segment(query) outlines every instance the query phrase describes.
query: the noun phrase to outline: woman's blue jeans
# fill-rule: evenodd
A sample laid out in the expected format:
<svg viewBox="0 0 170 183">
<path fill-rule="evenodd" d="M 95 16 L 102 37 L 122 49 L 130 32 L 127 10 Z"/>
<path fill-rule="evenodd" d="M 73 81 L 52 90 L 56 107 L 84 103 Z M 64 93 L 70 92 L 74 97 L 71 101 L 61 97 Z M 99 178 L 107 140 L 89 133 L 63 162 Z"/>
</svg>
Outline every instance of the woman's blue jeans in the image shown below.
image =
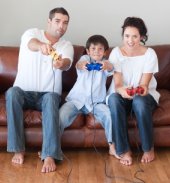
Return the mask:
<svg viewBox="0 0 170 183">
<path fill-rule="evenodd" d="M 130 148 L 128 136 L 128 122 L 127 118 L 130 113 L 133 113 L 135 116 L 137 121 L 137 125 L 139 130 L 139 134 L 143 151 L 145 152 L 150 151 L 153 146 L 153 127 L 152 114 L 154 109 L 156 108 L 157 104 L 153 97 L 149 94 L 145 96 L 135 95 L 133 99 L 131 100 L 126 99 L 122 98 L 120 94 L 116 93 L 114 93 L 109 97 L 108 102 L 108 104 L 110 108 L 112 120 L 112 129 L 113 139 L 115 143 L 116 149 L 116 153 L 119 155 L 125 153 L 130 150 Z"/>
<path fill-rule="evenodd" d="M 7 119 L 8 127 L 7 150 L 9 152 L 20 152 L 25 151 L 25 141 L 24 126 L 24 122 L 23 110 L 30 109 L 37 110 L 42 112 L 42 127 L 43 139 L 41 159 L 43 160 L 47 157 L 51 157 L 58 160 L 62 160 L 61 141 L 61 135 L 59 125 L 59 109 L 60 97 L 57 93 L 51 92 L 42 92 L 24 91 L 18 87 L 11 87 L 6 93 L 6 103 Z"/>
</svg>

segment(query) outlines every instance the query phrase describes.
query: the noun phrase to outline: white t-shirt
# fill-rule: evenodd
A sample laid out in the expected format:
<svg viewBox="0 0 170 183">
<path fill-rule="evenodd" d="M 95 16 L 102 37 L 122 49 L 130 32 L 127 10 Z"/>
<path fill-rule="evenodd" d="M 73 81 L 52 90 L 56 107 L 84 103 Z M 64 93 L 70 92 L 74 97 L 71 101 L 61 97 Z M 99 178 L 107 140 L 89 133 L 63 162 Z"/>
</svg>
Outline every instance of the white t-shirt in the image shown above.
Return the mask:
<svg viewBox="0 0 170 183">
<path fill-rule="evenodd" d="M 115 71 L 120 72 L 122 73 L 123 77 L 123 83 L 125 87 L 135 87 L 139 86 L 140 80 L 142 76 L 143 73 L 154 73 L 158 72 L 158 61 L 157 56 L 155 52 L 152 48 L 148 48 L 144 55 L 131 57 L 125 56 L 123 56 L 119 47 L 115 47 L 112 51 L 109 57 L 109 60 L 113 63 Z M 155 77 L 153 75 L 149 84 L 148 90 L 149 88 L 149 93 L 153 96 L 156 102 L 158 103 L 160 95 L 156 90 L 157 84 Z M 112 79 L 112 82 L 110 86 L 108 91 L 107 98 L 112 94 L 110 93 L 115 93 L 115 89 L 114 82 Z"/>
<path fill-rule="evenodd" d="M 70 101 L 75 105 L 78 110 L 82 108 L 85 105 L 89 112 L 91 112 L 93 108 L 93 105 L 96 105 L 97 103 L 101 103 L 105 102 L 106 92 L 106 83 L 107 77 L 113 74 L 114 73 L 106 71 L 100 70 L 101 71 L 94 70 L 90 71 L 86 70 L 81 70 L 77 69 L 77 76 L 78 74 L 77 80 L 73 87 L 70 91 L 66 98 L 66 101 Z M 85 55 L 80 58 L 79 62 L 87 60 L 85 61 L 87 61 L 91 62 L 90 57 L 87 55 Z"/>
<path fill-rule="evenodd" d="M 31 51 L 28 47 L 28 43 L 32 38 L 36 38 L 41 41 L 44 42 L 48 43 L 48 41 L 44 34 L 44 30 L 40 30 L 36 28 L 27 30 L 23 35 L 22 34 L 20 49 L 18 65 L 18 72 L 15 80 L 14 85 L 19 87 L 26 91 L 48 92 L 56 92 L 60 95 L 61 95 L 62 87 L 62 70 L 53 68 L 52 63 L 52 59 L 50 55 L 44 55 L 39 51 Z M 73 53 L 74 53 L 72 44 L 70 42 L 63 39 L 60 39 L 57 43 L 53 45 L 53 48 L 56 49 L 57 53 L 62 55 L 62 58 L 67 58 L 71 60 L 72 63 L 73 57 Z"/>
</svg>

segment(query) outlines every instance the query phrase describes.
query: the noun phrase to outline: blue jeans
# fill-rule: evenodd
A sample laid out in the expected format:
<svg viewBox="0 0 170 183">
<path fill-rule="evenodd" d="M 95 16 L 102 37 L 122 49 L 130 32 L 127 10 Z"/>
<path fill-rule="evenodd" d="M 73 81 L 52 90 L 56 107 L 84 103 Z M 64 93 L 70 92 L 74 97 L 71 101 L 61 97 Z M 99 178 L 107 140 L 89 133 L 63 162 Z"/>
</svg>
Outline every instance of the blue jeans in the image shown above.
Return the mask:
<svg viewBox="0 0 170 183">
<path fill-rule="evenodd" d="M 23 116 L 23 110 L 30 109 L 37 110 L 42 112 L 42 127 L 43 139 L 41 159 L 43 160 L 47 157 L 51 157 L 58 160 L 62 160 L 61 141 L 61 135 L 59 125 L 59 109 L 60 97 L 57 93 L 51 92 L 42 92 L 24 91 L 18 87 L 11 87 L 6 93 L 6 103 L 7 119 L 8 127 L 7 150 L 9 152 L 20 152 L 25 151 L 25 140 Z"/>
<path fill-rule="evenodd" d="M 139 134 L 141 141 L 142 146 L 142 150 L 145 152 L 150 151 L 153 146 L 153 128 L 152 113 L 155 108 L 156 108 L 157 104 L 153 97 L 149 94 L 145 96 L 141 96 L 137 95 L 131 100 L 125 99 L 121 97 L 122 96 L 116 93 L 114 93 L 109 97 L 108 102 L 108 104 L 110 108 L 112 120 L 112 124 L 113 140 L 115 141 L 116 153 L 119 155 L 125 153 L 130 150 L 128 135 L 128 129 L 127 118 L 129 114 L 133 112 L 137 120 L 137 125 L 139 130 Z"/>
<path fill-rule="evenodd" d="M 72 102 L 65 102 L 67 103 L 63 104 L 61 108 L 59 113 L 60 119 L 61 132 L 63 133 L 64 129 L 72 124 L 72 123 L 77 116 L 77 115 L 81 113 L 86 114 L 90 113 L 85 106 L 79 110 L 76 107 Z M 111 143 L 112 141 L 112 123 L 111 118 L 110 111 L 107 105 L 101 103 L 94 106 L 94 116 L 97 121 L 99 121 L 105 130 L 105 132 L 108 143 Z M 93 114 L 93 111 L 92 112 Z"/>
</svg>

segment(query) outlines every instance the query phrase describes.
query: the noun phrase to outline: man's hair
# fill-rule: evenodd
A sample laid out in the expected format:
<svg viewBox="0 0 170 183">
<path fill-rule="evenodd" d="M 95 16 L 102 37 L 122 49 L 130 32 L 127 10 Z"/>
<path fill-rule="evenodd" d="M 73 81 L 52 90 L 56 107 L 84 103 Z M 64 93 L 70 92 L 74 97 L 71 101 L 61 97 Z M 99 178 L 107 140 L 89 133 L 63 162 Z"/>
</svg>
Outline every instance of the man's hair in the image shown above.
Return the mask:
<svg viewBox="0 0 170 183">
<path fill-rule="evenodd" d="M 52 19 L 55 15 L 55 13 L 60 13 L 64 15 L 68 16 L 68 21 L 69 19 L 70 18 L 68 13 L 67 10 L 62 7 L 58 7 L 53 9 L 49 12 L 49 19 L 52 20 Z"/>
<path fill-rule="evenodd" d="M 90 37 L 89 37 L 86 43 L 86 49 L 90 49 L 89 48 L 91 44 L 97 45 L 95 44 L 100 44 L 104 46 L 105 51 L 109 49 L 109 45 L 107 40 L 106 39 L 106 38 L 101 35 L 94 35 Z"/>
<path fill-rule="evenodd" d="M 142 41 L 145 45 L 145 43 L 148 39 L 147 30 L 147 28 L 144 22 L 141 18 L 135 17 L 127 17 L 124 22 L 123 26 L 122 27 L 122 37 L 127 26 L 128 27 L 134 27 L 138 29 L 140 36 L 142 36 L 141 43 Z"/>
</svg>

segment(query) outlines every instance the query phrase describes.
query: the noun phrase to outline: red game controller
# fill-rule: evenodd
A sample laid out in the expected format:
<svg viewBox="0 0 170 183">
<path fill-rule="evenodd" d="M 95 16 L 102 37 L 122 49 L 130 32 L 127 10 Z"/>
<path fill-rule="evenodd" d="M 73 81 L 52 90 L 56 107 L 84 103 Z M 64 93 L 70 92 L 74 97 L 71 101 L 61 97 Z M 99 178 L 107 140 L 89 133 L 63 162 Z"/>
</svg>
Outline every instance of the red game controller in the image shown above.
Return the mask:
<svg viewBox="0 0 170 183">
<path fill-rule="evenodd" d="M 133 96 L 137 94 L 138 95 L 145 93 L 144 92 L 144 91 L 143 87 L 139 86 L 135 88 L 131 87 L 126 89 L 128 95 Z"/>
</svg>

